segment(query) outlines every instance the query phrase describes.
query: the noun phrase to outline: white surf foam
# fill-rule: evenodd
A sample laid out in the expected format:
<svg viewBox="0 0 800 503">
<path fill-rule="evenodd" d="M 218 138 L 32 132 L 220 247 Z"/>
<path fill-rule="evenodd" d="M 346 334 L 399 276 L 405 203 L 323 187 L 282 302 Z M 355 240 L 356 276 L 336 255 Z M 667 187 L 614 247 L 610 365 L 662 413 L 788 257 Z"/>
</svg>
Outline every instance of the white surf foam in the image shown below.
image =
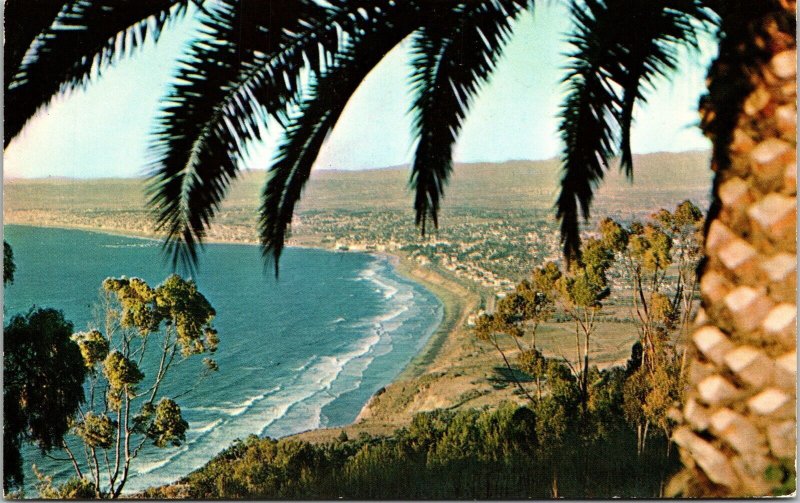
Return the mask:
<svg viewBox="0 0 800 503">
<path fill-rule="evenodd" d="M 189 444 L 187 443 L 178 449 L 167 455 L 161 459 L 150 463 L 144 462 L 140 462 L 136 463 L 136 475 L 145 475 L 164 467 L 172 462 L 172 460 L 189 450 Z"/>
<path fill-rule="evenodd" d="M 222 405 L 208 406 L 197 406 L 185 408 L 189 411 L 196 411 L 215 412 L 222 413 L 231 417 L 235 417 L 244 413 L 252 407 L 255 403 L 280 390 L 281 386 L 280 385 L 267 390 L 265 390 L 258 394 L 251 396 L 240 402 L 236 403 L 226 402 L 222 402 Z"/>
<path fill-rule="evenodd" d="M 313 361 L 317 359 L 317 355 L 312 355 L 309 359 L 300 366 L 296 368 L 293 369 L 294 371 L 299 372 L 304 371 Z"/>
<path fill-rule="evenodd" d="M 201 426 L 196 426 L 190 423 L 189 431 L 193 433 L 197 434 L 198 437 L 204 433 L 206 433 L 212 430 L 224 422 L 222 418 L 219 418 L 215 420 Z"/>
</svg>

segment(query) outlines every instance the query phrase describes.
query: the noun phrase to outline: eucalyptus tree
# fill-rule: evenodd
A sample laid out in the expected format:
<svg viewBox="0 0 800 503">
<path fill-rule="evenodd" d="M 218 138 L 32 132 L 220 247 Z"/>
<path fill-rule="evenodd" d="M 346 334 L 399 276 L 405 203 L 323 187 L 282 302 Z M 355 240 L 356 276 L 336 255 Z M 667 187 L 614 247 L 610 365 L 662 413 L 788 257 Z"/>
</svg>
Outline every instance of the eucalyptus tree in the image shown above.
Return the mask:
<svg viewBox="0 0 800 503">
<path fill-rule="evenodd" d="M 417 140 L 411 172 L 416 220 L 424 233 L 428 219 L 436 226 L 441 197 L 452 168 L 452 148 L 476 94 L 488 80 L 519 15 L 534 8 L 532 1 L 512 0 L 405 0 L 254 1 L 152 0 L 121 2 L 114 0 L 43 1 L 33 10 L 22 0 L 8 0 L 5 8 L 14 34 L 5 45 L 5 146 L 57 93 L 82 86 L 196 4 L 202 31 L 183 57 L 155 128 L 152 149 L 150 201 L 173 261 L 196 262 L 196 252 L 231 183 L 241 169 L 246 145 L 261 135 L 261 126 L 270 116 L 283 126 L 284 136 L 265 185 L 259 227 L 264 254 L 278 262 L 295 207 L 321 146 L 364 76 L 400 41 L 411 37 L 414 132 Z M 701 101 L 702 129 L 713 142 L 714 193 L 708 221 L 701 289 L 704 307 L 692 341 L 696 355 L 686 408 L 676 438 L 687 458 L 688 477 L 698 483 L 684 488 L 687 494 L 767 494 L 778 486 L 763 474 L 794 454 L 794 351 L 796 173 L 795 1 L 790 0 L 570 0 L 571 44 L 565 79 L 566 95 L 560 111 L 563 175 L 556 204 L 566 256 L 578 258 L 581 214 L 587 218 L 594 193 L 615 155 L 628 175 L 634 171 L 630 132 L 635 108 L 659 80 L 680 66 L 679 48 L 697 46 L 697 30 L 708 29 L 719 42 L 719 54 L 709 70 L 708 93 Z M 763 380 L 767 367 L 779 369 L 777 379 Z M 729 371 L 746 374 L 731 381 Z M 751 442 L 738 443 L 742 431 Z"/>
<path fill-rule="evenodd" d="M 536 401 L 522 384 L 517 376 L 514 368 L 501 346 L 499 335 L 507 335 L 514 339 L 522 336 L 522 329 L 508 319 L 508 315 L 501 313 L 494 314 L 482 314 L 476 321 L 474 332 L 477 338 L 482 341 L 488 342 L 498 351 L 502 358 L 506 367 L 509 376 L 515 384 L 520 392 L 534 404 Z"/>
<path fill-rule="evenodd" d="M 657 222 L 648 222 L 644 225 L 635 220 L 627 229 L 609 217 L 600 222 L 601 241 L 616 255 L 631 283 L 631 302 L 643 350 L 644 366 L 657 357 L 659 347 L 669 335 L 677 318 L 678 301 L 682 295 L 681 283 L 685 278 L 680 268 L 677 281 L 673 284 L 667 280 L 668 270 L 673 264 L 673 239 Z M 672 216 L 667 210 L 660 210 L 657 214 L 660 218 L 659 222 L 664 221 Z M 667 293 L 668 288 L 675 290 L 675 297 L 671 301 Z"/>
<path fill-rule="evenodd" d="M 557 299 L 561 309 L 575 323 L 576 365 L 573 369 L 576 379 L 580 380 L 581 402 L 585 412 L 589 401 L 589 383 L 591 340 L 596 330 L 597 317 L 603 307 L 603 302 L 611 293 L 607 277 L 607 272 L 613 261 L 613 251 L 606 247 L 603 241 L 595 238 L 590 238 L 583 242 L 581 248 L 581 261 L 570 264 L 568 269 L 558 278 L 555 287 L 558 294 Z"/>
<path fill-rule="evenodd" d="M 599 239 L 590 239 L 583 242 L 581 263 L 573 262 L 567 271 L 562 272 L 556 263 L 549 262 L 533 270 L 530 281 L 524 279 L 517 287 L 498 302 L 494 313 L 481 315 L 476 322 L 474 332 L 480 340 L 490 342 L 502 357 L 508 370 L 521 392 L 533 401 L 532 397 L 516 378 L 510 362 L 500 344 L 499 335 L 506 335 L 514 341 L 519 351 L 517 357 L 518 367 L 536 378 L 538 398 L 541 398 L 541 378 L 547 370 L 547 362 L 535 344 L 535 333 L 540 324 L 546 321 L 558 310 L 574 322 L 576 350 L 574 365 L 565 359 L 565 363 L 573 373 L 580 392 L 580 401 L 585 413 L 589 403 L 589 383 L 591 340 L 596 328 L 597 316 L 603 306 L 603 302 L 611 293 L 607 279 L 607 271 L 613 260 L 613 252 Z M 520 341 L 529 333 L 533 333 L 531 347 L 524 347 Z"/>
<path fill-rule="evenodd" d="M 673 255 L 678 271 L 678 284 L 675 291 L 673 304 L 676 310 L 680 310 L 681 316 L 679 325 L 682 331 L 687 332 L 696 311 L 695 301 L 698 285 L 697 267 L 702 257 L 703 229 L 705 219 L 701 210 L 690 201 L 686 200 L 680 203 L 672 213 L 658 212 L 667 219 L 662 224 L 666 232 L 670 235 L 673 245 Z"/>
<path fill-rule="evenodd" d="M 219 336 L 211 323 L 216 313 L 205 297 L 198 291 L 194 282 L 172 275 L 155 288 L 138 278 L 107 278 L 102 285 L 104 296 L 102 326 L 72 335 L 88 378 L 86 403 L 80 406 L 72 418 L 71 432 L 83 445 L 78 449 L 74 443 L 63 442 L 60 446 L 71 463 L 75 479 L 60 488 L 45 484 L 40 490 L 43 496 L 50 494 L 62 497 L 73 486 L 81 487 L 97 497 L 116 498 L 120 496 L 128 480 L 132 464 L 148 442 L 158 448 L 175 447 L 183 444 L 188 426 L 175 399 L 192 390 L 199 381 L 188 385 L 175 396 L 165 396 L 162 391 L 172 370 L 191 356 L 215 352 Z M 217 369 L 216 363 L 206 356 L 200 380 Z M 152 366 L 153 372 L 146 376 L 142 370 L 144 364 Z"/>
</svg>

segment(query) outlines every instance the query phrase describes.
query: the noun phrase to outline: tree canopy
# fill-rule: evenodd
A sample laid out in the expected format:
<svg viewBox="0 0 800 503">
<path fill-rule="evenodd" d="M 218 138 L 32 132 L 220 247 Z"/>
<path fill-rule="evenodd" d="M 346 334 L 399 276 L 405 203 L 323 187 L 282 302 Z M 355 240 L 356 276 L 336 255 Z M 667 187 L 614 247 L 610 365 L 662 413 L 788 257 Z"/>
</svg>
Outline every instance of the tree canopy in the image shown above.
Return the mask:
<svg viewBox="0 0 800 503">
<path fill-rule="evenodd" d="M 52 309 L 35 308 L 27 313 L 13 316 L 4 329 L 4 421 L 4 486 L 6 490 L 11 486 L 22 482 L 22 461 L 19 450 L 22 440 L 35 442 L 44 453 L 60 446 L 70 426 L 69 420 L 77 411 L 85 399 L 83 385 L 86 371 L 79 348 L 70 338 L 73 332 L 73 325 L 64 319 L 62 312 Z"/>
</svg>

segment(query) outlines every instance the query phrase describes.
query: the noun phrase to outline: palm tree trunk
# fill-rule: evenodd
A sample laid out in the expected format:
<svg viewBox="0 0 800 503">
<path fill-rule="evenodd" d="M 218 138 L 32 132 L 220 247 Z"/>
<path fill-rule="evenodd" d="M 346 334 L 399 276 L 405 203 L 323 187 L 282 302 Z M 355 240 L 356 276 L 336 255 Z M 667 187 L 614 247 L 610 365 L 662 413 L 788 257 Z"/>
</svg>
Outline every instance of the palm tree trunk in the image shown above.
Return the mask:
<svg viewBox="0 0 800 503">
<path fill-rule="evenodd" d="M 796 324 L 796 75 L 795 4 L 790 0 L 718 1 L 722 25 L 719 56 L 709 71 L 707 95 L 701 100 L 702 127 L 715 146 L 711 165 L 715 173 L 713 200 L 707 222 L 704 263 L 700 266 L 702 309 L 697 316 L 689 348 L 691 360 L 680 427 L 673 433 L 686 469 L 671 482 L 671 494 L 712 497 L 769 495 L 779 490 L 781 476 L 773 477 L 782 460 L 790 459 L 793 466 L 795 454 Z"/>
</svg>

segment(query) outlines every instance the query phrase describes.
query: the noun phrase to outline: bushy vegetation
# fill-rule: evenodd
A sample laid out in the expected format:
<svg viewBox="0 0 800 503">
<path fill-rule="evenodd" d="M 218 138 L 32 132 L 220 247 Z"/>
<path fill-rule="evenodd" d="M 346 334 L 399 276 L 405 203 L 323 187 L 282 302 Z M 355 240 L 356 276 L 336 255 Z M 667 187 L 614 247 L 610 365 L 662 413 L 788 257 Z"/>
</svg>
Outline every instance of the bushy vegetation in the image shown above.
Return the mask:
<svg viewBox="0 0 800 503">
<path fill-rule="evenodd" d="M 506 401 L 496 409 L 440 410 L 417 414 L 409 425 L 388 437 L 371 437 L 365 434 L 354 440 L 343 434 L 330 443 L 312 444 L 304 441 L 263 439 L 253 436 L 236 443 L 175 486 L 148 490 L 147 497 L 186 497 L 200 499 L 324 499 L 343 498 L 366 499 L 469 499 L 482 498 L 503 499 L 559 497 L 659 497 L 663 484 L 678 467 L 676 456 L 665 456 L 665 437 L 660 436 L 638 454 L 636 433 L 624 419 L 622 386 L 635 366 L 590 372 L 591 399 L 585 412 L 580 406 L 581 391 L 569 369 L 557 361 L 546 361 L 549 393 L 527 407 Z"/>
</svg>

